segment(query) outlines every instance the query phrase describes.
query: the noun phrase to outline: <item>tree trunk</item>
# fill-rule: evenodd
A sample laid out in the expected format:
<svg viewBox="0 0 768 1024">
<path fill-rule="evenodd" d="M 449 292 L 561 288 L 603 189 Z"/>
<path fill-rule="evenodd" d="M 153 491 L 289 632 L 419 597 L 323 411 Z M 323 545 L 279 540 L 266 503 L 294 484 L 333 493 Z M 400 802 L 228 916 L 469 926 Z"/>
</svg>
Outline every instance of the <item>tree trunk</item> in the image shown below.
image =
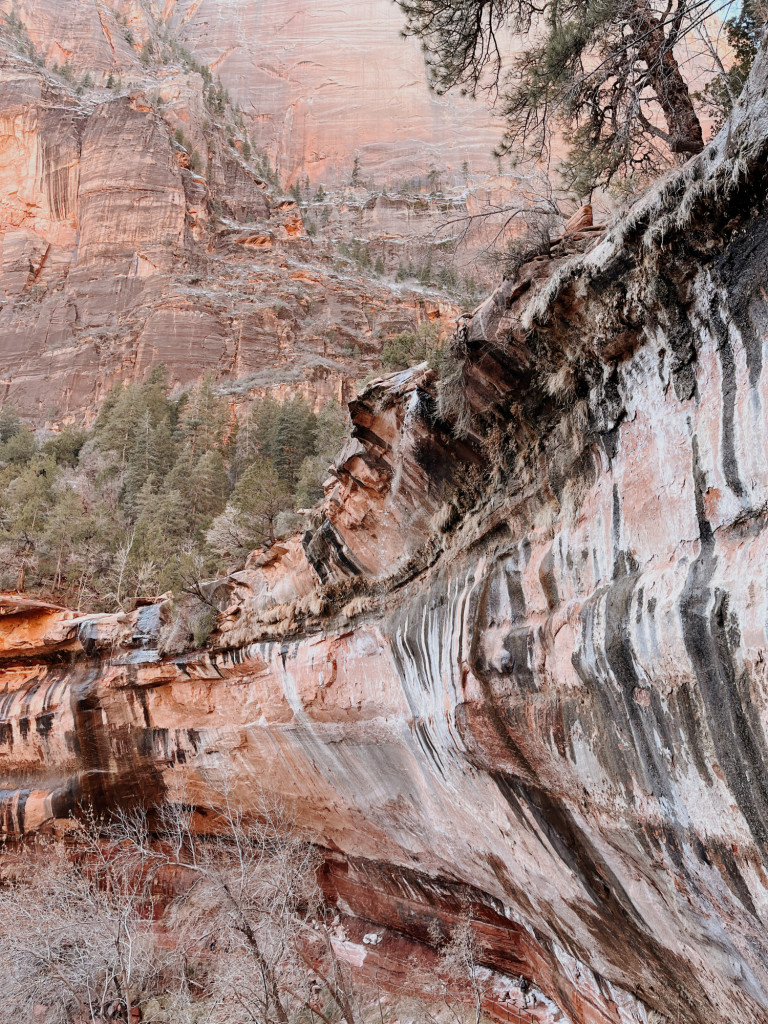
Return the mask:
<svg viewBox="0 0 768 1024">
<path fill-rule="evenodd" d="M 681 72 L 671 44 L 665 35 L 664 26 L 652 13 L 647 4 L 640 2 L 635 6 L 636 20 L 634 27 L 639 40 L 638 54 L 648 67 L 648 82 L 655 94 L 663 113 L 668 130 L 670 150 L 677 154 L 694 154 L 700 152 L 704 146 L 702 128 L 693 104 L 688 86 Z"/>
</svg>

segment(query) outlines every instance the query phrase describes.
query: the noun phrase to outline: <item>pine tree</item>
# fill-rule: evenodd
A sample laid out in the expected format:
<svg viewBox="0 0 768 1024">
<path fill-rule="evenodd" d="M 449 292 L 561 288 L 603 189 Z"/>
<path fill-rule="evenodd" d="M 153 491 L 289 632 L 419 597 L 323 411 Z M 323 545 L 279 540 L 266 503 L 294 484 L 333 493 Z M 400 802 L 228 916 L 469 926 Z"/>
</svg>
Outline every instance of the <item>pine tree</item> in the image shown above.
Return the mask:
<svg viewBox="0 0 768 1024">
<path fill-rule="evenodd" d="M 279 415 L 272 455 L 274 466 L 281 479 L 289 489 L 293 490 L 296 484 L 300 467 L 305 458 L 314 452 L 317 429 L 316 417 L 304 399 L 298 396 L 283 405 Z"/>
<path fill-rule="evenodd" d="M 151 454 L 153 429 L 150 411 L 145 409 L 135 432 L 133 443 L 127 457 L 126 469 L 125 496 L 129 506 L 133 496 L 137 494 L 152 473 L 152 461 Z"/>
<path fill-rule="evenodd" d="M 743 0 L 737 15 L 725 21 L 725 34 L 734 57 L 732 65 L 726 70 L 721 70 L 696 97 L 703 103 L 713 120 L 713 130 L 717 132 L 730 113 L 743 88 L 757 52 L 768 12 L 768 4 L 763 0 Z"/>
<path fill-rule="evenodd" d="M 9 404 L 4 404 L 0 410 L 0 443 L 4 444 L 17 434 L 21 429 L 21 422 L 17 412 L 14 406 Z"/>
<path fill-rule="evenodd" d="M 70 555 L 77 543 L 82 530 L 85 513 L 82 499 L 73 489 L 68 487 L 58 495 L 54 505 L 49 510 L 45 529 L 41 537 L 40 547 L 42 556 L 54 590 L 58 590 L 67 582 Z"/>
<path fill-rule="evenodd" d="M 487 86 L 501 93 L 500 107 L 508 128 L 499 152 L 536 158 L 550 151 L 553 133 L 564 134 L 571 150 L 564 169 L 575 189 L 585 194 L 598 184 L 606 185 L 618 172 L 654 171 L 664 164 L 666 153 L 689 155 L 704 148 L 701 124 L 675 51 L 715 7 L 712 3 L 688 5 L 684 0 L 637 0 L 620 4 L 596 0 L 549 0 L 540 6 L 522 0 L 397 0 L 407 18 L 407 32 L 421 38 L 432 83 L 438 92 L 458 86 L 473 94 Z M 513 59 L 508 62 L 499 44 L 505 29 L 518 37 Z"/>
<path fill-rule="evenodd" d="M 315 452 L 304 459 L 299 472 L 295 495 L 295 507 L 300 508 L 309 508 L 318 503 L 324 497 L 323 484 L 328 475 L 329 468 L 348 438 L 350 425 L 348 416 L 334 399 L 324 408 L 317 418 L 317 428 L 315 442 Z"/>
<path fill-rule="evenodd" d="M 201 457 L 194 470 L 195 485 L 193 503 L 193 512 L 195 519 L 207 524 L 213 516 L 222 511 L 226 504 L 229 493 L 229 482 L 226 465 L 220 451 L 212 450 Z"/>
<path fill-rule="evenodd" d="M 136 523 L 136 535 L 138 540 L 134 561 L 152 563 L 162 570 L 168 570 L 164 577 L 173 573 L 173 562 L 190 537 L 190 524 L 182 495 L 176 490 L 172 489 L 149 502 Z"/>
<path fill-rule="evenodd" d="M 7 533 L 16 538 L 25 538 L 29 543 L 34 543 L 34 538 L 44 529 L 48 514 L 55 501 L 53 490 L 53 486 L 57 476 L 56 466 L 52 459 L 38 457 L 23 468 L 7 487 L 2 497 L 4 523 Z"/>
<path fill-rule="evenodd" d="M 43 454 L 50 454 L 58 464 L 74 467 L 77 463 L 79 454 L 87 440 L 87 432 L 73 425 L 67 425 L 57 434 L 44 443 L 42 450 Z"/>
<path fill-rule="evenodd" d="M 275 541 L 274 526 L 278 515 L 290 507 L 290 491 L 269 459 L 260 459 L 249 466 L 238 482 L 232 497 L 232 505 L 247 516 L 253 524 L 266 534 L 271 544 Z"/>
<path fill-rule="evenodd" d="M 135 384 L 126 385 L 118 384 L 112 390 L 105 401 L 95 425 L 94 429 L 98 443 L 101 448 L 118 454 L 120 467 L 124 468 L 141 423 L 144 410 L 139 387 Z"/>
<path fill-rule="evenodd" d="M 192 453 L 196 455 L 203 454 L 215 447 L 220 447 L 224 441 L 231 416 L 226 402 L 216 394 L 212 376 L 209 372 L 193 393 L 182 413 L 180 426 L 184 435 L 191 445 Z"/>
<path fill-rule="evenodd" d="M 195 488 L 194 469 L 196 460 L 190 442 L 188 441 L 183 444 L 178 452 L 175 463 L 164 484 L 164 491 L 174 490 L 181 496 L 187 510 L 191 510 L 194 503 L 194 492 Z"/>
<path fill-rule="evenodd" d="M 0 445 L 0 461 L 5 462 L 21 464 L 27 463 L 33 456 L 37 449 L 34 433 L 27 426 L 23 426 L 11 436 L 5 444 Z"/>
<path fill-rule="evenodd" d="M 360 157 L 356 155 L 354 158 L 353 166 L 350 179 L 350 185 L 354 187 L 360 186 L 362 182 L 361 177 L 361 166 Z"/>
</svg>

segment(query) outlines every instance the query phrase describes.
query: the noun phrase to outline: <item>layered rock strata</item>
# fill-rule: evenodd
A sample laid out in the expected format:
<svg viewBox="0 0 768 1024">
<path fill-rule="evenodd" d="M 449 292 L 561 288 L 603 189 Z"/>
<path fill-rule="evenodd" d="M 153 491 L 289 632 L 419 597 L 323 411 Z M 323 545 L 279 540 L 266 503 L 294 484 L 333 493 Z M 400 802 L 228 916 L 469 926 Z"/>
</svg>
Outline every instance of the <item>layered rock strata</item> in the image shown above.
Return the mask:
<svg viewBox="0 0 768 1024">
<path fill-rule="evenodd" d="M 349 180 L 355 156 L 360 158 L 365 175 L 382 183 L 429 173 L 431 168 L 459 173 L 464 160 L 477 172 L 493 169 L 492 151 L 501 132 L 483 105 L 462 97 L 438 97 L 430 90 L 419 44 L 400 38 L 404 22 L 401 11 L 388 0 L 370 0 L 345 9 L 330 0 L 137 0 L 118 0 L 108 5 L 98 0 L 13 0 L 3 0 L 0 9 L 16 9 L 41 54 L 50 62 L 69 63 L 80 73 L 88 67 L 99 84 L 109 75 L 141 76 L 138 48 L 160 28 L 168 30 L 218 75 L 242 108 L 256 142 L 269 149 L 283 176 L 290 180 L 306 173 L 315 181 L 340 184 Z"/>
<path fill-rule="evenodd" d="M 123 616 L 87 616 L 6 600 L 0 736 L 4 828 L 13 834 L 64 822 L 84 802 L 107 808 L 138 800 L 194 802 L 203 828 L 222 773 L 243 808 L 257 808 L 261 793 L 278 794 L 328 851 L 327 887 L 347 912 L 426 940 L 430 919 L 450 923 L 469 905 L 487 966 L 529 977 L 574 1023 L 622 1024 L 661 1018 L 691 1024 L 762 1024 L 768 1014 L 768 693 L 766 689 L 766 325 L 766 186 L 768 61 L 761 55 L 733 120 L 703 153 L 657 187 L 584 256 L 530 263 L 486 302 L 460 331 L 439 378 L 426 366 L 373 382 L 353 405 L 354 439 L 340 458 L 323 507 L 304 534 L 253 555 L 243 571 L 211 585 L 208 596 L 222 611 L 207 649 L 163 659 L 156 640 L 167 607 L 153 604 Z"/>
<path fill-rule="evenodd" d="M 235 404 L 274 387 L 285 393 L 304 392 L 317 404 L 346 395 L 350 383 L 379 365 L 382 346 L 393 332 L 412 329 L 427 318 L 452 320 L 455 312 L 449 299 L 398 285 L 339 256 L 338 245 L 354 236 L 356 220 L 319 203 L 314 216 L 328 219 L 326 238 L 308 236 L 298 204 L 264 179 L 229 106 L 217 114 L 211 107 L 202 76 L 179 65 L 143 66 L 117 18 L 92 5 L 67 4 L 71 20 L 36 19 L 24 8 L 29 24 L 60 39 L 64 23 L 73 32 L 104 13 L 106 31 L 123 41 L 114 54 L 114 80 L 133 69 L 134 80 L 120 95 L 96 81 L 108 74 L 99 47 L 83 50 L 91 64 L 77 70 L 78 79 L 92 78 L 86 89 L 28 57 L 26 40 L 0 34 L 0 137 L 0 402 L 10 402 L 37 424 L 90 417 L 115 381 L 141 380 L 152 366 L 164 361 L 172 384 L 187 388 L 207 372 L 226 384 Z M 371 253 L 393 271 L 410 250 L 401 234 Z M 48 48 L 44 55 L 68 61 L 71 53 Z"/>
</svg>

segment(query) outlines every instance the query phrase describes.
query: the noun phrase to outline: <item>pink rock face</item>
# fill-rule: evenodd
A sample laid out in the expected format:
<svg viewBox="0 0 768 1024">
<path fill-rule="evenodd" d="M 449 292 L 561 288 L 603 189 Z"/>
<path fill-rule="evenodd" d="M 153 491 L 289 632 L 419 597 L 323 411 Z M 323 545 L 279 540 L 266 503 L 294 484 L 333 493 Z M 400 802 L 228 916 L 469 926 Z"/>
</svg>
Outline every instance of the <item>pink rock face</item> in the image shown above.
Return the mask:
<svg viewBox="0 0 768 1024">
<path fill-rule="evenodd" d="M 37 423 L 92 416 L 113 382 L 141 379 L 154 364 L 165 362 L 172 382 L 186 388 L 208 372 L 232 385 L 239 402 L 278 385 L 286 395 L 300 390 L 318 405 L 346 394 L 347 384 L 366 371 L 361 358 L 376 366 L 386 333 L 413 327 L 429 315 L 450 322 L 457 312 L 449 302 L 408 291 L 353 267 L 337 272 L 335 239 L 311 241 L 296 202 L 278 197 L 228 142 L 227 129 L 208 126 L 201 76 L 172 71 L 122 96 L 101 88 L 94 98 L 79 98 L 63 80 L 11 52 L 0 71 L 0 353 L 3 398 Z M 50 9 L 43 9 L 38 28 L 58 29 Z M 191 154 L 205 154 L 204 175 L 191 169 Z M 173 138 L 183 130 L 184 148 Z"/>
<path fill-rule="evenodd" d="M 500 133 L 484 106 L 456 96 L 438 97 L 430 91 L 419 44 L 399 36 L 405 22 L 399 8 L 389 0 L 365 0 L 351 4 L 328 0 L 173 0 L 165 5 L 164 18 L 188 45 L 210 65 L 241 103 L 259 141 L 275 154 L 281 172 L 291 179 L 306 172 L 312 180 L 335 183 L 348 181 L 356 154 L 360 159 L 362 177 L 391 182 L 426 174 L 432 168 L 459 173 L 465 159 L 476 172 L 492 168 L 491 153 Z"/>
<path fill-rule="evenodd" d="M 432 171 L 459 173 L 465 160 L 476 173 L 493 169 L 492 151 L 501 133 L 484 104 L 457 96 L 438 97 L 430 90 L 419 43 L 402 39 L 403 15 L 391 0 L 366 0 L 349 5 L 327 0 L 169 0 L 165 4 L 145 5 L 135 0 L 122 0 L 110 6 L 87 0 L 0 0 L 0 11 L 16 10 L 38 52 L 49 64 L 70 65 L 79 77 L 87 68 L 97 84 L 103 84 L 110 72 L 137 83 L 147 74 L 139 59 L 139 46 L 165 26 L 221 80 L 242 107 L 257 144 L 269 149 L 282 177 L 289 181 L 303 174 L 328 185 L 348 182 L 356 155 L 360 158 L 362 178 L 390 184 Z"/>
<path fill-rule="evenodd" d="M 768 619 L 766 595 L 768 479 L 767 262 L 768 59 L 761 54 L 735 118 L 706 150 L 650 194 L 583 256 L 531 263 L 499 288 L 463 326 L 439 375 L 425 366 L 377 380 L 350 406 L 356 430 L 305 533 L 252 555 L 242 571 L 210 587 L 222 613 L 207 648 L 161 657 L 157 636 L 170 609 L 160 603 L 117 615 L 83 616 L 11 595 L 0 601 L 0 823 L 8 835 L 65 826 L 69 814 L 93 802 L 99 809 L 180 801 L 206 810 L 219 805 L 221 778 L 244 812 L 257 812 L 261 793 L 279 796 L 328 852 L 325 887 L 346 913 L 424 941 L 431 922 L 451 923 L 469 904 L 484 965 L 529 979 L 576 1024 L 638 1024 L 654 1013 L 677 1024 L 763 1024 L 768 1016 Z M 24 265 L 43 267 L 39 246 L 19 223 L 9 259 L 12 284 Z M 122 209 L 127 177 L 121 177 L 114 202 Z"/>
</svg>

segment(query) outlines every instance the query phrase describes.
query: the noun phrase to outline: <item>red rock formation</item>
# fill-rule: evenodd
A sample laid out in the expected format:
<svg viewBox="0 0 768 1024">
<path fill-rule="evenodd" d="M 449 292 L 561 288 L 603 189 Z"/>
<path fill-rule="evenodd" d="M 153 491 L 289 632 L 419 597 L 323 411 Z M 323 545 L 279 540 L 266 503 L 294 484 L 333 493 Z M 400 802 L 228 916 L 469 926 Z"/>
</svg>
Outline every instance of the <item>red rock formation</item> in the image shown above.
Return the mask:
<svg viewBox="0 0 768 1024">
<path fill-rule="evenodd" d="M 40 52 L 51 62 L 71 62 L 78 70 L 89 67 L 99 80 L 110 72 L 141 76 L 137 47 L 156 30 L 154 14 L 203 62 L 209 64 L 239 102 L 259 144 L 268 147 L 287 180 L 304 173 L 327 183 L 348 181 L 355 155 L 360 155 L 365 176 L 390 181 L 427 174 L 431 168 L 459 171 L 465 159 L 478 171 L 492 167 L 491 153 L 499 134 L 483 105 L 459 97 L 439 98 L 430 91 L 419 45 L 399 37 L 403 22 L 400 10 L 388 0 L 371 0 L 342 12 L 328 0 L 279 0 L 202 0 L 175 0 L 159 5 L 146 5 L 136 0 L 122 0 L 108 7 L 86 0 L 13 0 Z M 126 28 L 131 32 L 137 46 L 127 43 Z M 4 0 L 0 9 L 10 8 L 10 0 Z"/>
<path fill-rule="evenodd" d="M 336 236 L 349 236 L 356 225 L 335 223 L 327 238 L 309 239 L 297 203 L 281 198 L 229 141 L 238 131 L 229 114 L 218 116 L 207 107 L 201 75 L 165 65 L 143 66 L 114 13 L 80 1 L 68 0 L 66 18 L 56 5 L 20 9 L 50 68 L 29 60 L 24 39 L 6 38 L 0 80 L 0 330 L 0 401 L 12 400 L 23 414 L 39 422 L 91 415 L 115 380 L 141 379 L 154 363 L 166 362 L 171 381 L 185 387 L 208 371 L 229 383 L 234 402 L 276 385 L 307 392 L 319 405 L 376 365 L 386 333 L 414 326 L 427 315 L 456 315 L 449 302 L 409 292 L 346 262 L 339 268 Z M 53 73 L 51 61 L 77 56 L 77 81 L 87 73 L 97 82 L 86 90 Z M 106 74 L 125 75 L 123 96 L 103 87 Z M 386 261 L 394 273 L 398 257 L 393 253 Z"/>
<path fill-rule="evenodd" d="M 352 407 L 356 435 L 338 463 L 324 504 L 305 534 L 253 555 L 245 569 L 209 589 L 222 611 L 206 649 L 162 658 L 156 639 L 169 608 L 157 603 L 125 615 L 83 616 L 10 596 L 0 605 L 2 825 L 8 834 L 61 825 L 85 801 L 107 808 L 142 800 L 216 804 L 215 772 L 229 772 L 232 796 L 247 810 L 261 791 L 279 794 L 328 851 L 326 887 L 346 912 L 416 939 L 426 939 L 430 920 L 452 921 L 468 901 L 485 963 L 503 972 L 523 973 L 577 1024 L 625 1024 L 646 1020 L 650 1008 L 677 1024 L 763 1024 L 768 1013 L 768 773 L 765 579 L 768 491 L 765 264 L 768 61 L 762 55 L 732 123 L 697 157 L 633 208 L 586 255 L 531 262 L 464 323 L 439 381 L 428 366 L 373 382 Z M 19 269 L 48 265 L 29 238 L 15 250 Z M 117 178 L 115 204 L 124 204 L 125 178 Z"/>
<path fill-rule="evenodd" d="M 765 130 L 766 59 L 756 66 L 746 103 L 716 142 L 640 204 L 585 256 L 531 264 L 494 294 L 461 332 L 441 382 L 427 367 L 375 381 L 352 407 L 356 436 L 338 464 L 323 509 L 305 535 L 253 556 L 246 568 L 210 590 L 223 612 L 207 649 L 164 659 L 157 650 L 162 604 L 122 616 L 77 617 L 44 606 L 22 611 L 10 601 L 1 701 L 4 829 L 16 832 L 61 822 L 83 800 L 109 807 L 137 800 L 216 803 L 212 774 L 228 771 L 234 796 L 246 810 L 261 790 L 278 794 L 329 850 L 326 886 L 347 912 L 421 940 L 434 916 L 448 922 L 468 899 L 487 965 L 527 976 L 575 1022 L 641 1022 L 650 1008 L 687 1024 L 759 1024 L 768 1012 L 765 857 L 768 827 L 765 649 L 766 374 L 764 368 Z M 458 414 L 470 427 L 465 441 L 456 440 L 450 424 Z"/>
</svg>

